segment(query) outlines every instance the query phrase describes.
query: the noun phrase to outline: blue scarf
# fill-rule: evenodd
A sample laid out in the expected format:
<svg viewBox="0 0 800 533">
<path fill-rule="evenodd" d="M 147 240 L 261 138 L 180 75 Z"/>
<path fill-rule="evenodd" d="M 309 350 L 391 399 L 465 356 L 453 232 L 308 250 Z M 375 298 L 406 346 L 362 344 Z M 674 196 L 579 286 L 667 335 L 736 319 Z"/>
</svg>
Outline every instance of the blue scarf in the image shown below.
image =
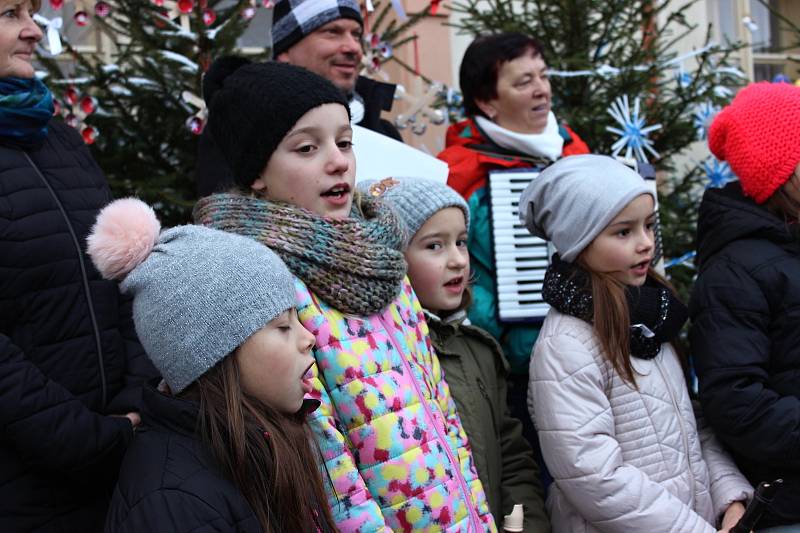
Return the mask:
<svg viewBox="0 0 800 533">
<path fill-rule="evenodd" d="M 45 140 L 47 133 L 47 125 L 54 112 L 52 95 L 47 87 L 39 80 L 35 78 L 20 78 L 8 77 L 0 79 L 0 142 L 13 145 L 23 149 L 28 149 L 40 146 Z"/>
</svg>

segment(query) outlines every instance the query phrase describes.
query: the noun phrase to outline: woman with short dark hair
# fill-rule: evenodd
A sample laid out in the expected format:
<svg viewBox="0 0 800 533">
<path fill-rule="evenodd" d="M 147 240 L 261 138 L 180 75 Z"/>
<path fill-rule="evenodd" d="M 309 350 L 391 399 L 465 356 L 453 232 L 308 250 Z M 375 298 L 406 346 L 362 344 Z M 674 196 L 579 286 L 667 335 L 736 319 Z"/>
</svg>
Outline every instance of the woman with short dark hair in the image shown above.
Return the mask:
<svg viewBox="0 0 800 533">
<path fill-rule="evenodd" d="M 447 133 L 446 149 L 437 156 L 449 164 L 448 184 L 459 192 L 469 203 L 471 220 L 468 239 L 473 277 L 473 303 L 469 311 L 470 321 L 492 334 L 501 344 L 511 366 L 510 387 L 510 406 L 512 413 L 526 423 L 526 436 L 531 440 L 533 428 L 526 410 L 528 362 L 539 328 L 529 325 L 502 324 L 498 319 L 495 268 L 491 228 L 488 179 L 490 171 L 544 166 L 564 156 L 589 153 L 588 147 L 567 125 L 558 121 L 551 109 L 552 93 L 542 45 L 530 36 L 518 33 L 503 33 L 479 37 L 467 48 L 460 67 L 460 84 L 468 117 L 450 127 Z"/>
</svg>

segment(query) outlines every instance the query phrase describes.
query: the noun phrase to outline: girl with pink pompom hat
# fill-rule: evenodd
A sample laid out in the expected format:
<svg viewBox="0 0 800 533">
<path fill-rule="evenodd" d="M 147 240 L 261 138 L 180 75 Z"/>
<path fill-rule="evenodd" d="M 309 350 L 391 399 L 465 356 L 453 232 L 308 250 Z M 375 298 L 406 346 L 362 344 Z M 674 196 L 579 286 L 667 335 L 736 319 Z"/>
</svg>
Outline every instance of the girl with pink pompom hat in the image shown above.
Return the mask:
<svg viewBox="0 0 800 533">
<path fill-rule="evenodd" d="M 215 531 L 279 533 L 287 531 L 332 532 L 337 530 L 327 509 L 317 450 L 313 445 L 306 417 L 320 402 L 304 397 L 311 389 L 307 374 L 314 363 L 311 352 L 315 337 L 298 322 L 292 276 L 282 261 L 269 249 L 247 238 L 199 226 L 181 226 L 162 231 L 151 207 L 131 198 L 114 202 L 102 210 L 88 240 L 88 254 L 105 278 L 121 280 L 120 290 L 132 296 L 135 328 L 149 357 L 164 379 L 147 384 L 143 391 L 142 428 L 124 458 L 107 517 L 106 532 L 188 532 L 212 527 Z"/>
</svg>

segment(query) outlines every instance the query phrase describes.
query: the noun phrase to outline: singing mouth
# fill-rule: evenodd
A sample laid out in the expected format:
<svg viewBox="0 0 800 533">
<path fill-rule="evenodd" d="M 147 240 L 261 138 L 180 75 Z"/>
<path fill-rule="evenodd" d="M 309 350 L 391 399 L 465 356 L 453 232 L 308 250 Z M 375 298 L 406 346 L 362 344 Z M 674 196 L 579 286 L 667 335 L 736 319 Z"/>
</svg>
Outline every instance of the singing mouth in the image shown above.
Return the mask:
<svg viewBox="0 0 800 533">
<path fill-rule="evenodd" d="M 351 190 L 350 184 L 338 184 L 320 194 L 321 196 L 326 197 L 340 198 L 348 194 Z"/>
<path fill-rule="evenodd" d="M 462 285 L 463 283 L 464 278 L 463 276 L 459 276 L 450 280 L 443 285 L 446 287 L 458 287 Z"/>
</svg>

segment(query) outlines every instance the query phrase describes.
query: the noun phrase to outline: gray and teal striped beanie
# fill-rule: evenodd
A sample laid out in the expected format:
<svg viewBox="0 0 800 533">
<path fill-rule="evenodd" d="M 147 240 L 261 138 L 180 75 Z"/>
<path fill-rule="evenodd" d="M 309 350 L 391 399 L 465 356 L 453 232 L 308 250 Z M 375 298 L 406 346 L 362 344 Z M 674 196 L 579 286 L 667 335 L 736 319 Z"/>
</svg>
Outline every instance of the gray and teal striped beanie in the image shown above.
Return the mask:
<svg viewBox="0 0 800 533">
<path fill-rule="evenodd" d="M 469 231 L 470 218 L 468 204 L 455 190 L 443 183 L 431 180 L 418 178 L 386 178 L 382 180 L 367 180 L 357 183 L 357 188 L 361 193 L 378 198 L 393 210 L 404 227 L 404 249 L 408 245 L 425 222 L 439 211 L 448 207 L 458 207 L 464 214 L 466 227 Z"/>
</svg>

